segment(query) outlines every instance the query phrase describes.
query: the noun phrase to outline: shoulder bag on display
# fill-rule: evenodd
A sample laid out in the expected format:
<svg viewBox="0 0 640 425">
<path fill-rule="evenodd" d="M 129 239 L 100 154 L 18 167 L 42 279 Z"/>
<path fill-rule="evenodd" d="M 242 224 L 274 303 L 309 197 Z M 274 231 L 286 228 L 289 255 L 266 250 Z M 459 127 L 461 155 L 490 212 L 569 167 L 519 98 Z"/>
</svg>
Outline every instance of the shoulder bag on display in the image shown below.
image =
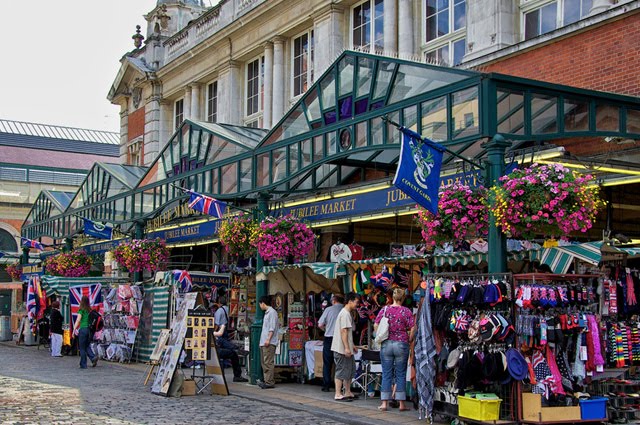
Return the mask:
<svg viewBox="0 0 640 425">
<path fill-rule="evenodd" d="M 375 342 L 380 345 L 389 338 L 389 319 L 385 316 L 387 307 L 385 307 L 383 311 L 383 316 L 378 324 L 376 333 Z"/>
</svg>

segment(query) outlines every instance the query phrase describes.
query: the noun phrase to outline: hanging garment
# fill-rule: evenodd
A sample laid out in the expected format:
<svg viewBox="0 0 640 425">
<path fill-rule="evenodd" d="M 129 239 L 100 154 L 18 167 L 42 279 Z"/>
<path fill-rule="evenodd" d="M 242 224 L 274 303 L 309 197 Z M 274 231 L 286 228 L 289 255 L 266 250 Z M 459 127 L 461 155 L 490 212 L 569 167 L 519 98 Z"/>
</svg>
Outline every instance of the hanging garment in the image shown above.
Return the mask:
<svg viewBox="0 0 640 425">
<path fill-rule="evenodd" d="M 581 360 L 581 354 L 583 343 L 583 334 L 577 334 L 576 345 L 575 358 L 572 371 L 574 377 L 579 381 L 583 380 L 586 376 L 586 369 L 585 364 L 583 360 Z"/>
<path fill-rule="evenodd" d="M 550 384 L 551 391 L 555 394 L 559 394 L 564 395 L 566 394 L 563 387 L 562 382 L 562 377 L 559 370 L 557 365 L 555 356 L 552 349 L 547 345 L 546 354 L 546 359 L 550 370 L 552 374 L 553 380 Z"/>
<path fill-rule="evenodd" d="M 417 323 L 415 350 L 416 378 L 417 382 L 417 390 L 420 407 L 420 417 L 423 417 L 423 413 L 430 416 L 433 408 L 435 373 L 436 375 L 435 358 L 437 354 L 431 320 L 431 315 L 429 298 L 425 297 L 419 312 Z"/>
<path fill-rule="evenodd" d="M 553 375 L 543 355 L 539 350 L 535 350 L 532 356 L 532 364 L 536 380 L 536 384 L 532 389 L 532 393 L 541 394 L 548 399 L 554 384 L 554 380 Z"/>
</svg>

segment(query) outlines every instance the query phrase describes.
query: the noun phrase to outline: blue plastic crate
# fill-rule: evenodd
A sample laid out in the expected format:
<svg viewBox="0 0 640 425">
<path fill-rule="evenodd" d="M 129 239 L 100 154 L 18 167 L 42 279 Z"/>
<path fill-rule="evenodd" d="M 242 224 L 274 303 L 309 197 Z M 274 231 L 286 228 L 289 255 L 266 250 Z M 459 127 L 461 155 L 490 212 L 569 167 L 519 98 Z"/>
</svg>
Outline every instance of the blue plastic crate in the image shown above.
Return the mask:
<svg viewBox="0 0 640 425">
<path fill-rule="evenodd" d="M 607 397 L 593 397 L 585 400 L 580 400 L 581 418 L 582 420 L 601 419 L 607 419 Z"/>
</svg>

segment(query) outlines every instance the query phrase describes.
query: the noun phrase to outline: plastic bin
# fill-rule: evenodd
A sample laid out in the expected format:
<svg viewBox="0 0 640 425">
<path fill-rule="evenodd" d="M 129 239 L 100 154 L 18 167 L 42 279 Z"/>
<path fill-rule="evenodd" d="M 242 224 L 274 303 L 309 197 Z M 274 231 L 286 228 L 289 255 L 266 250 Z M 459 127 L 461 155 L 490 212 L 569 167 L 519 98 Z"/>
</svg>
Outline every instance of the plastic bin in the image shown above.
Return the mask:
<svg viewBox="0 0 640 425">
<path fill-rule="evenodd" d="M 0 341 L 8 341 L 12 340 L 11 323 L 11 317 L 9 316 L 0 316 Z"/>
<path fill-rule="evenodd" d="M 498 420 L 500 411 L 501 399 L 494 400 L 488 399 L 479 399 L 463 396 L 457 396 L 458 404 L 458 416 L 480 421 L 489 421 Z"/>
<path fill-rule="evenodd" d="M 606 408 L 608 399 L 605 397 L 592 397 L 589 399 L 579 401 L 581 413 L 581 420 L 602 419 L 607 419 L 607 410 Z"/>
</svg>

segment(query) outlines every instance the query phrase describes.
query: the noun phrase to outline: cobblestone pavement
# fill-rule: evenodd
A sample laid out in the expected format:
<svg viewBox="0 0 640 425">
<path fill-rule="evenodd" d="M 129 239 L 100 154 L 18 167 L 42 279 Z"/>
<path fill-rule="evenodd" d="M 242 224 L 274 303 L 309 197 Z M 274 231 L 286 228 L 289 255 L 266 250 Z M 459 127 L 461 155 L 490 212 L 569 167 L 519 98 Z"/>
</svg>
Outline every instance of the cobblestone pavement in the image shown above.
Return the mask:
<svg viewBox="0 0 640 425">
<path fill-rule="evenodd" d="M 0 423 L 5 424 L 180 424 L 188 423 L 209 424 L 337 424 L 342 422 L 331 421 L 312 412 L 288 409 L 284 407 L 238 396 L 201 396 L 177 398 L 167 398 L 151 394 L 149 388 L 142 385 L 145 370 L 143 365 L 120 365 L 101 361 L 96 368 L 78 369 L 78 357 L 51 358 L 45 350 L 28 347 L 16 346 L 11 343 L 0 343 Z"/>
</svg>

